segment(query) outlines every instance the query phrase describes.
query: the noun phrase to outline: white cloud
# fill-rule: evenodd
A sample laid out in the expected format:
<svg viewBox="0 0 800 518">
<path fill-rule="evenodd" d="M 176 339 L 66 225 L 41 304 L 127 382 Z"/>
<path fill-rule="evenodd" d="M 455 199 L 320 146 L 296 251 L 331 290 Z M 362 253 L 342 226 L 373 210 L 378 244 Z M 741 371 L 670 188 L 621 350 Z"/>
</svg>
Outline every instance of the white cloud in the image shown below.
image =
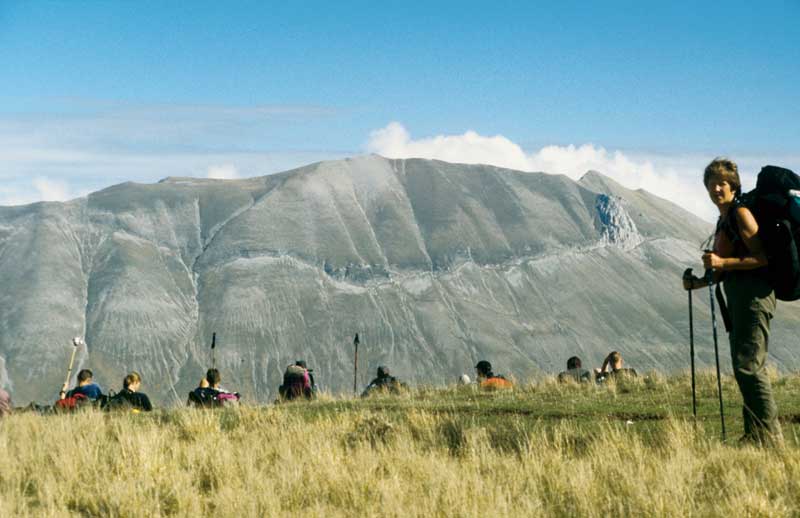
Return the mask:
<svg viewBox="0 0 800 518">
<path fill-rule="evenodd" d="M 409 133 L 400 123 L 392 122 L 384 128 L 372 132 L 367 146 L 368 151 L 394 158 L 429 158 L 458 163 L 480 163 L 521 170 L 531 170 L 528 157 L 521 147 L 503 136 L 485 137 L 470 130 L 462 135 L 440 136 L 424 139 L 412 140 Z"/>
<path fill-rule="evenodd" d="M 38 199 L 42 201 L 65 201 L 71 198 L 70 189 L 66 182 L 57 180 L 53 180 L 42 177 L 32 180 L 32 185 L 39 194 Z"/>
<path fill-rule="evenodd" d="M 240 178 L 239 173 L 236 167 L 232 164 L 224 164 L 220 165 L 213 165 L 208 168 L 207 177 L 213 179 L 235 179 Z"/>
<path fill-rule="evenodd" d="M 276 134 L 287 142 L 292 140 L 281 132 L 285 127 L 323 129 L 325 120 L 336 115 L 336 110 L 320 106 L 145 104 L 108 101 L 66 99 L 48 101 L 47 110 L 0 112 L 0 205 L 20 205 L 45 200 L 69 199 L 119 183 L 130 181 L 149 183 L 171 176 L 238 178 L 281 172 L 321 160 L 343 158 L 353 153 L 320 149 L 276 150 Z"/>
<path fill-rule="evenodd" d="M 13 185 L 6 185 L 0 189 L 0 206 L 6 206 L 23 205 L 43 201 L 66 201 L 87 195 L 90 192 L 86 190 L 75 191 L 66 181 L 44 177 L 36 177 L 28 182 L 17 182 Z"/>
<path fill-rule="evenodd" d="M 633 189 L 641 188 L 669 200 L 710 221 L 714 221 L 716 210 L 710 203 L 701 185 L 702 170 L 711 157 L 697 156 L 654 156 L 627 154 L 619 150 L 610 151 L 601 146 L 590 144 L 561 146 L 551 145 L 532 152 L 527 152 L 520 146 L 502 135 L 483 136 L 471 130 L 459 135 L 444 135 L 413 140 L 405 127 L 399 123 L 393 122 L 383 128 L 372 132 L 366 145 L 367 151 L 393 158 L 420 158 L 437 159 L 455 163 L 485 164 L 525 171 L 564 174 L 576 180 L 589 170 L 596 170 L 608 176 L 626 187 Z"/>
</svg>

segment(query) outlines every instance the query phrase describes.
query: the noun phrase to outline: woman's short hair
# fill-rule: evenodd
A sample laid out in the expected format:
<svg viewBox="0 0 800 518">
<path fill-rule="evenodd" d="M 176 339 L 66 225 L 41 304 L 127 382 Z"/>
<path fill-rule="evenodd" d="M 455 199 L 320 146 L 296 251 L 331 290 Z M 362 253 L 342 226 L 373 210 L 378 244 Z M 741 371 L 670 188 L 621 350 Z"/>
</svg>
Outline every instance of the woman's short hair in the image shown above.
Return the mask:
<svg viewBox="0 0 800 518">
<path fill-rule="evenodd" d="M 133 371 L 126 376 L 123 381 L 123 386 L 126 390 L 132 385 L 138 382 L 141 383 L 141 375 L 137 372 Z"/>
<path fill-rule="evenodd" d="M 724 157 L 717 157 L 706 166 L 703 179 L 704 185 L 707 189 L 710 179 L 715 178 L 727 181 L 731 188 L 737 196 L 741 194 L 741 183 L 738 171 L 738 167 L 736 163 L 729 159 Z"/>
</svg>

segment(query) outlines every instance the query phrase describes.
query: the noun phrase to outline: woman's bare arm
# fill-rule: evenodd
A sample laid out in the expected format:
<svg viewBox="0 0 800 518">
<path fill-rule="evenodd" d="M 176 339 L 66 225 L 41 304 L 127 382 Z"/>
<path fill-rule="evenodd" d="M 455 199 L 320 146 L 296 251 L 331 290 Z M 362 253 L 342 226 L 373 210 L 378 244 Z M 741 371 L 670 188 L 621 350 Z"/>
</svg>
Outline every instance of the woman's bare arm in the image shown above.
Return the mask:
<svg viewBox="0 0 800 518">
<path fill-rule="evenodd" d="M 750 210 L 745 207 L 738 207 L 733 217 L 736 217 L 739 228 L 739 233 L 750 254 L 743 257 L 721 257 L 714 253 L 708 253 L 703 256 L 704 267 L 719 271 L 750 270 L 762 267 L 767 265 L 768 261 L 763 249 L 762 244 L 758 236 L 758 225 Z"/>
</svg>

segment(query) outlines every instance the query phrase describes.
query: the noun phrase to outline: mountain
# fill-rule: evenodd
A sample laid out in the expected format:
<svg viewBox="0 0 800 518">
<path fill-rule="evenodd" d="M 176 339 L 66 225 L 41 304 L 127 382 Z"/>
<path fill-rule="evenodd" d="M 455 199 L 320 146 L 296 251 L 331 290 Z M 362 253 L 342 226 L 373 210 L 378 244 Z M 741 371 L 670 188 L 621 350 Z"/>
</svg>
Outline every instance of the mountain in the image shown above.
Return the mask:
<svg viewBox="0 0 800 518">
<path fill-rule="evenodd" d="M 73 336 L 85 336 L 88 346 L 77 351 L 76 369 L 90 366 L 103 387 L 117 389 L 128 369 L 143 373 L 143 390 L 161 404 L 182 403 L 211 363 L 211 333 L 217 332 L 216 362 L 226 386 L 239 390 L 250 400 L 266 401 L 274 397 L 286 364 L 305 358 L 324 387 L 336 392 L 352 387 L 353 334 L 361 333 L 359 384 L 365 383 L 379 365 L 389 365 L 396 376 L 416 383 L 441 384 L 472 370 L 477 359 L 490 359 L 498 371 L 522 378 L 559 371 L 573 353 L 596 366 L 612 348 L 622 352 L 628 364 L 639 369 L 684 369 L 688 364 L 688 319 L 686 293 L 680 286 L 680 275 L 687 265 L 699 269 L 700 246 L 713 226 L 651 193 L 626 189 L 599 173 L 589 172 L 578 183 L 565 176 L 419 159 L 391 160 L 374 155 L 314 164 L 280 174 L 241 180 L 168 178 L 156 184 L 124 183 L 70 202 L 0 208 L 0 384 L 10 387 L 18 404 L 53 399 L 65 376 Z M 784 369 L 800 366 L 795 342 L 800 328 L 800 306 L 781 303 L 775 323 L 770 355 Z M 713 363 L 707 291 L 695 293 L 697 346 L 701 364 Z M 727 337 L 720 347 L 727 357 Z"/>
</svg>

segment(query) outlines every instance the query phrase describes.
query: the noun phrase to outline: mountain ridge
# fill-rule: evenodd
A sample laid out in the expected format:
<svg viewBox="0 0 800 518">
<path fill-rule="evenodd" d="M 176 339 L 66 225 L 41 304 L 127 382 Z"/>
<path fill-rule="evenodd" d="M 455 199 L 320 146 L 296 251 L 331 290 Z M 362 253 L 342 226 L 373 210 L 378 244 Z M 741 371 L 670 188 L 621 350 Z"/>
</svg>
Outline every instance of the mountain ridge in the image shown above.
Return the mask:
<svg viewBox="0 0 800 518">
<path fill-rule="evenodd" d="M 685 295 L 676 281 L 685 265 L 698 261 L 697 244 L 712 226 L 647 192 L 631 191 L 594 172 L 575 182 L 564 176 L 418 159 L 399 160 L 370 155 L 331 162 L 320 162 L 275 175 L 237 180 L 166 178 L 155 184 L 122 183 L 70 202 L 0 209 L 0 279 L 9 289 L 0 298 L 0 384 L 12 385 L 20 402 L 49 397 L 57 387 L 72 335 L 86 335 L 89 350 L 81 352 L 77 363 L 91 366 L 105 385 L 115 386 L 127 369 L 140 369 L 157 402 L 178 403 L 207 367 L 211 332 L 218 332 L 218 363 L 227 382 L 260 401 L 273 397 L 285 365 L 302 356 L 316 366 L 325 387 L 338 392 L 352 383 L 352 353 L 346 338 L 358 330 L 368 345 L 360 373 L 386 362 L 403 377 L 417 382 L 470 372 L 475 360 L 488 356 L 501 369 L 522 377 L 560 370 L 566 351 L 583 355 L 588 365 L 616 347 L 640 367 L 672 369 L 681 365 L 686 337 Z M 796 354 L 779 344 L 771 353 L 789 365 L 797 364 Z M 795 309 L 775 337 L 789 336 L 800 320 Z M 699 302 L 697 319 L 708 310 Z M 628 286 L 648 286 L 645 294 Z"/>
</svg>

